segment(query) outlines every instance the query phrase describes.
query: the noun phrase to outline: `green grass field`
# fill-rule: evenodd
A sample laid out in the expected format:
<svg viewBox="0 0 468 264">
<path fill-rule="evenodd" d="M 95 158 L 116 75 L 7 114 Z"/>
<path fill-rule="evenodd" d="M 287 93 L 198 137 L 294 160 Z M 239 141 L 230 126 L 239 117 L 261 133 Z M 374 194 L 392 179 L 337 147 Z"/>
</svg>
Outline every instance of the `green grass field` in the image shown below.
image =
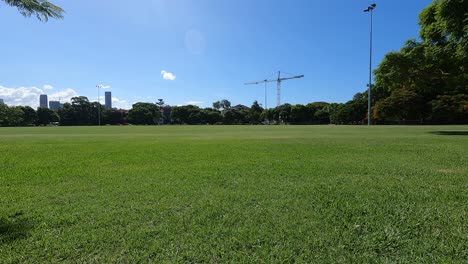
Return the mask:
<svg viewBox="0 0 468 264">
<path fill-rule="evenodd" d="M 105 263 L 114 262 L 207 262 L 214 263 L 237 262 L 269 263 L 274 262 L 341 263 L 372 262 L 436 262 L 457 263 L 468 262 L 468 126 L 386 127 L 296 126 L 195 126 L 131 127 L 84 127 L 0 128 L 0 263 L 41 262 Z"/>
</svg>

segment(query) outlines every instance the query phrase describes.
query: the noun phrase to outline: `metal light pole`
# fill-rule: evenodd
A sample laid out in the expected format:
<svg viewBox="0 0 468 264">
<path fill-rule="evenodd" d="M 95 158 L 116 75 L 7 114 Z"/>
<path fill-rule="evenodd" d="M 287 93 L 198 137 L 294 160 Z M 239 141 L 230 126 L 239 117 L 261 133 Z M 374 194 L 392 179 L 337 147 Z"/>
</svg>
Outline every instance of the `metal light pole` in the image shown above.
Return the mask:
<svg viewBox="0 0 468 264">
<path fill-rule="evenodd" d="M 101 112 L 100 97 L 100 88 L 102 88 L 102 85 L 96 85 L 96 87 L 98 91 L 98 123 L 100 127 L 101 125 Z"/>
<path fill-rule="evenodd" d="M 365 10 L 363 11 L 365 12 L 369 12 L 370 14 L 370 52 L 369 73 L 368 94 L 368 126 L 372 125 L 371 118 L 371 98 L 372 78 L 372 60 L 373 40 L 373 11 L 376 7 L 376 4 L 374 3 Z"/>
</svg>

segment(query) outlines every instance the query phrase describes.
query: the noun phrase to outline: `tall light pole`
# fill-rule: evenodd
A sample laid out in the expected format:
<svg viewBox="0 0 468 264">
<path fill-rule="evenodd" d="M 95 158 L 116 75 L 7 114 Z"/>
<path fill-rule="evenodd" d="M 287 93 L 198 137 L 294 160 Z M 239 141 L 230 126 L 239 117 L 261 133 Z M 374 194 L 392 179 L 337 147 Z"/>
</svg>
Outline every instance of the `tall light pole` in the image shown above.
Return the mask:
<svg viewBox="0 0 468 264">
<path fill-rule="evenodd" d="M 96 85 L 96 87 L 98 91 L 98 123 L 100 127 L 101 125 L 101 112 L 100 97 L 100 88 L 104 87 L 101 85 Z"/>
<path fill-rule="evenodd" d="M 371 5 L 363 12 L 369 12 L 370 14 L 370 54 L 369 73 L 368 94 L 368 123 L 369 127 L 372 124 L 371 119 L 371 98 L 372 78 L 372 58 L 373 38 L 373 11 L 376 7 L 375 3 Z"/>
</svg>

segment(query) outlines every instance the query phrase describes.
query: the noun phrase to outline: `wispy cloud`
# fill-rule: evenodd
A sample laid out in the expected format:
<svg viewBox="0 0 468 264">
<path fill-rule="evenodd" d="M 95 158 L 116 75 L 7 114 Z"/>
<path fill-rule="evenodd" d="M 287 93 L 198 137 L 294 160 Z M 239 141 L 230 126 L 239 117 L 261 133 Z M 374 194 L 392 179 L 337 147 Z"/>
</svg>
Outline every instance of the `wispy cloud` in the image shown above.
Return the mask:
<svg viewBox="0 0 468 264">
<path fill-rule="evenodd" d="M 190 101 L 186 102 L 182 105 L 194 105 L 198 106 L 204 104 L 204 102 L 202 101 Z"/>
<path fill-rule="evenodd" d="M 43 89 L 46 90 L 52 90 L 55 88 L 53 86 L 49 85 L 47 85 L 47 84 L 43 86 Z"/>
<path fill-rule="evenodd" d="M 164 70 L 162 70 L 161 73 L 163 79 L 172 81 L 176 80 L 176 75 L 175 75 L 172 73 L 168 72 Z"/>
<path fill-rule="evenodd" d="M 125 109 L 131 109 L 131 104 L 128 103 L 128 101 L 119 99 L 120 98 L 113 97 L 112 100 L 112 105 L 114 108 Z"/>
<path fill-rule="evenodd" d="M 63 103 L 66 102 L 70 102 L 72 97 L 77 97 L 78 95 L 76 91 L 70 88 L 67 88 L 67 89 L 51 94 L 48 96 L 49 100 L 55 100 L 59 101 Z"/>
</svg>

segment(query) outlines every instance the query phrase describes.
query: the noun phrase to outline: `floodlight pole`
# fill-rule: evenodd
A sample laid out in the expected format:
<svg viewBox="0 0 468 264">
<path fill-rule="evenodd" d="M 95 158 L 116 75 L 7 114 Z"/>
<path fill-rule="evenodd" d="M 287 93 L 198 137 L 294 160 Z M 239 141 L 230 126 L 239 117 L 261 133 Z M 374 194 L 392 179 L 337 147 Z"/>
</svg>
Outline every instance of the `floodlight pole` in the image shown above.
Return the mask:
<svg viewBox="0 0 468 264">
<path fill-rule="evenodd" d="M 372 5 L 368 7 L 369 8 L 363 11 L 366 12 L 370 12 L 370 51 L 369 72 L 368 93 L 368 126 L 372 126 L 371 113 L 371 98 L 372 78 L 372 65 L 373 37 L 373 10 L 375 9 L 376 5 L 377 4 L 372 4 Z"/>
</svg>

